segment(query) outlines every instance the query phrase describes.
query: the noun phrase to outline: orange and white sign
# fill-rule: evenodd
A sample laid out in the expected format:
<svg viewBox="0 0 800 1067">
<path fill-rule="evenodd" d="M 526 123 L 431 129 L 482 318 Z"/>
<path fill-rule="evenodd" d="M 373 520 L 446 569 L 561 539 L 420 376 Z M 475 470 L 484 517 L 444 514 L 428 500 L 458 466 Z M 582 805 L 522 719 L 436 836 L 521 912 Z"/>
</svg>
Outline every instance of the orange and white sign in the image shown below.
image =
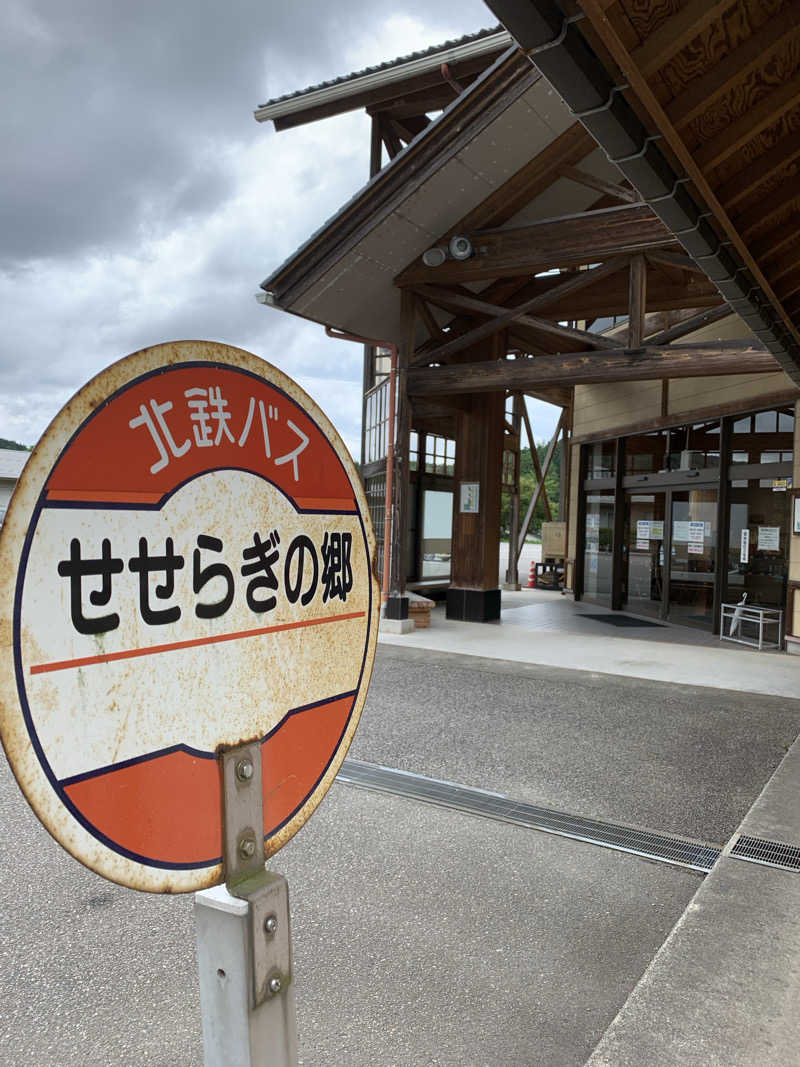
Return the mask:
<svg viewBox="0 0 800 1067">
<path fill-rule="evenodd" d="M 110 879 L 142 890 L 179 892 L 208 887 L 221 881 L 221 795 L 216 753 L 220 748 L 258 739 L 262 743 L 265 849 L 271 855 L 302 826 L 331 784 L 349 746 L 364 703 L 374 657 L 380 599 L 372 568 L 375 543 L 360 479 L 346 449 L 328 420 L 300 388 L 272 366 L 241 350 L 206 342 L 178 342 L 141 351 L 113 365 L 84 387 L 58 415 L 30 457 L 10 506 L 0 538 L 0 593 L 4 625 L 0 633 L 0 732 L 11 766 L 32 807 L 53 836 L 80 861 Z"/>
</svg>

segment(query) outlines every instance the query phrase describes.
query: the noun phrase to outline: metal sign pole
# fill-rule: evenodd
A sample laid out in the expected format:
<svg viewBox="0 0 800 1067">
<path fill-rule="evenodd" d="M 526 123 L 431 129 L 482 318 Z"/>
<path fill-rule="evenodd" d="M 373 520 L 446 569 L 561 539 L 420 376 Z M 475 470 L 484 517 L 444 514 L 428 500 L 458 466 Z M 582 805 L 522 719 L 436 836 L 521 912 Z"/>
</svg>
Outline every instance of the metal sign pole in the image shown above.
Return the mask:
<svg viewBox="0 0 800 1067">
<path fill-rule="evenodd" d="M 223 803 L 223 853 L 227 885 L 195 893 L 195 923 L 205 1067 L 297 1067 L 296 1011 L 292 970 L 288 883 L 282 875 L 264 870 L 261 746 L 258 742 L 234 748 L 220 755 Z"/>
</svg>

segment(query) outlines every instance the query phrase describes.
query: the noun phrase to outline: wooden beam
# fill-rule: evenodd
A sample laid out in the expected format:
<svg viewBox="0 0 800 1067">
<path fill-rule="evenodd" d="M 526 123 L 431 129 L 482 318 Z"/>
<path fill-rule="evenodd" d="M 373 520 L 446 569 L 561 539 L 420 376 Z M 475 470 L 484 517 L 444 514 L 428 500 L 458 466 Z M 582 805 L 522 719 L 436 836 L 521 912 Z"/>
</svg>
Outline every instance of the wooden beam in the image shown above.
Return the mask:
<svg viewBox="0 0 800 1067">
<path fill-rule="evenodd" d="M 469 233 L 476 254 L 464 261 L 448 260 L 439 267 L 425 267 L 420 258 L 398 275 L 394 282 L 401 286 L 423 283 L 454 283 L 533 273 L 560 266 L 583 265 L 605 260 L 612 256 L 643 251 L 651 247 L 674 244 L 675 238 L 646 204 L 635 204 L 591 212 L 585 212 L 514 228 L 476 231 Z"/>
<path fill-rule="evenodd" d="M 419 314 L 422 319 L 431 339 L 441 342 L 446 336 L 439 324 L 436 321 L 427 303 L 418 293 L 416 296 L 416 307 Z"/>
<path fill-rule="evenodd" d="M 628 331 L 628 347 L 637 348 L 641 345 L 644 332 L 644 324 L 646 309 L 647 275 L 646 264 L 644 256 L 638 255 L 631 260 L 629 271 L 629 308 Z"/>
<path fill-rule="evenodd" d="M 705 172 L 710 171 L 732 155 L 787 112 L 796 107 L 800 88 L 800 74 L 789 80 L 779 83 L 770 93 L 732 122 L 717 135 L 704 143 L 696 150 L 695 157 L 698 167 Z"/>
<path fill-rule="evenodd" d="M 382 117 L 380 121 L 381 125 L 381 135 L 390 159 L 394 159 L 402 150 L 403 146 L 399 136 L 391 121 Z"/>
<path fill-rule="evenodd" d="M 626 261 L 616 259 L 591 270 L 579 272 L 546 293 L 537 295 L 515 307 L 507 310 L 475 297 L 442 289 L 437 286 L 430 286 L 425 289 L 415 288 L 414 293 L 430 300 L 446 299 L 451 306 L 495 316 L 490 320 L 426 353 L 426 359 L 431 362 L 439 362 L 483 339 L 517 320 L 541 329 L 540 320 L 532 319 L 529 313 L 542 307 L 560 296 L 573 293 L 586 286 L 621 269 Z M 591 335 L 593 344 L 603 348 L 606 339 Z M 575 331 L 583 336 L 572 339 L 585 339 L 588 335 L 583 331 Z M 559 336 L 564 336 L 564 327 L 559 327 Z M 545 332 L 555 332 L 551 328 Z"/>
<path fill-rule="evenodd" d="M 561 169 L 560 176 L 584 186 L 593 189 L 622 202 L 634 203 L 641 202 L 641 196 L 634 190 L 596 176 L 573 166 L 568 166 Z"/>
<path fill-rule="evenodd" d="M 771 54 L 800 32 L 800 22 L 795 8 L 790 4 L 768 20 L 755 33 L 703 74 L 692 79 L 684 90 L 674 97 L 665 110 L 677 129 L 681 129 L 708 109 L 711 104 L 745 79 L 747 75 L 761 67 Z"/>
<path fill-rule="evenodd" d="M 531 500 L 519 533 L 518 544 L 523 545 L 527 536 L 528 530 L 540 496 L 544 491 L 546 495 L 545 480 L 554 454 L 564 417 L 564 412 L 562 408 L 554 433 L 547 450 L 541 472 L 541 476 Z M 532 447 L 531 452 L 535 452 L 535 447 Z"/>
<path fill-rule="evenodd" d="M 631 57 L 643 74 L 649 75 L 662 67 L 731 6 L 736 0 L 692 0 L 692 2 L 661 24 L 658 29 L 647 37 L 643 44 L 631 52 Z"/>
<path fill-rule="evenodd" d="M 381 170 L 382 162 L 382 152 L 383 144 L 380 120 L 374 115 L 371 120 L 371 135 L 369 177 L 372 178 Z"/>
<path fill-rule="evenodd" d="M 728 211 L 775 175 L 795 161 L 800 155 L 800 129 L 786 137 L 779 140 L 775 146 L 759 156 L 752 162 L 715 189 L 715 194 Z"/>
<path fill-rule="evenodd" d="M 657 346 L 666 345 L 698 330 L 726 318 L 730 317 L 733 313 L 728 304 L 725 303 L 718 307 L 707 310 L 650 336 L 646 338 L 647 346 Z"/>
<path fill-rule="evenodd" d="M 433 396 L 463 393 L 506 391 L 522 391 L 544 385 L 574 385 L 689 377 L 779 372 L 780 368 L 772 355 L 756 343 L 727 341 L 666 347 L 647 346 L 634 352 L 625 349 L 609 350 L 599 353 L 593 352 L 414 369 L 409 372 L 409 390 L 412 395 Z"/>
</svg>

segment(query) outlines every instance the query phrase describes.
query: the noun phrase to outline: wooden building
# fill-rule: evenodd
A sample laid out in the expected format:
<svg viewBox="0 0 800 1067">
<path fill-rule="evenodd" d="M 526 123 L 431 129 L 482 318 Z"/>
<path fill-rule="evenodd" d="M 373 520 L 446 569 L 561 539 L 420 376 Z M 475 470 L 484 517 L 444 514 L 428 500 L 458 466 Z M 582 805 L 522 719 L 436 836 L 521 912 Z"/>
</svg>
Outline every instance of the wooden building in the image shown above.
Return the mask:
<svg viewBox="0 0 800 1067">
<path fill-rule="evenodd" d="M 481 622 L 499 617 L 498 558 L 501 491 L 513 493 L 512 561 L 519 548 L 519 452 L 526 428 L 525 395 L 559 405 L 568 529 L 566 584 L 575 596 L 711 629 L 718 624 L 720 603 L 740 599 L 785 610 L 789 646 L 800 637 L 800 607 L 793 604 L 800 578 L 800 536 L 794 534 L 795 418 L 800 388 L 800 28 L 795 0 L 668 0 L 655 6 L 610 0 L 489 0 L 504 26 L 271 102 L 255 113 L 283 129 L 363 106 L 372 117 L 371 181 L 262 284 L 271 305 L 373 343 L 365 348 L 362 470 L 379 532 L 383 529 L 391 353 L 396 350 L 396 429 L 391 470 L 393 528 L 387 617 L 405 618 L 407 583 L 424 579 L 447 540 L 430 517 L 453 519 L 447 615 Z"/>
</svg>

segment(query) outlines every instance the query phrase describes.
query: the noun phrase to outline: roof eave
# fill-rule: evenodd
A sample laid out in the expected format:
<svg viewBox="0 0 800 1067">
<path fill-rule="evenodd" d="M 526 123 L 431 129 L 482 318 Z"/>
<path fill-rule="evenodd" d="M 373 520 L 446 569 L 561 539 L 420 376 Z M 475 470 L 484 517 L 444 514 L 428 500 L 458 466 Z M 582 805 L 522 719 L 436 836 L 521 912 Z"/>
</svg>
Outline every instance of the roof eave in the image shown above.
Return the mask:
<svg viewBox="0 0 800 1067">
<path fill-rule="evenodd" d="M 286 99 L 263 105 L 254 110 L 255 121 L 263 122 L 277 119 L 312 108 L 339 101 L 438 69 L 443 63 L 453 64 L 508 48 L 514 42 L 508 31 L 502 30 L 477 40 L 443 49 L 438 52 L 346 80 L 321 88 L 294 95 Z"/>
</svg>

